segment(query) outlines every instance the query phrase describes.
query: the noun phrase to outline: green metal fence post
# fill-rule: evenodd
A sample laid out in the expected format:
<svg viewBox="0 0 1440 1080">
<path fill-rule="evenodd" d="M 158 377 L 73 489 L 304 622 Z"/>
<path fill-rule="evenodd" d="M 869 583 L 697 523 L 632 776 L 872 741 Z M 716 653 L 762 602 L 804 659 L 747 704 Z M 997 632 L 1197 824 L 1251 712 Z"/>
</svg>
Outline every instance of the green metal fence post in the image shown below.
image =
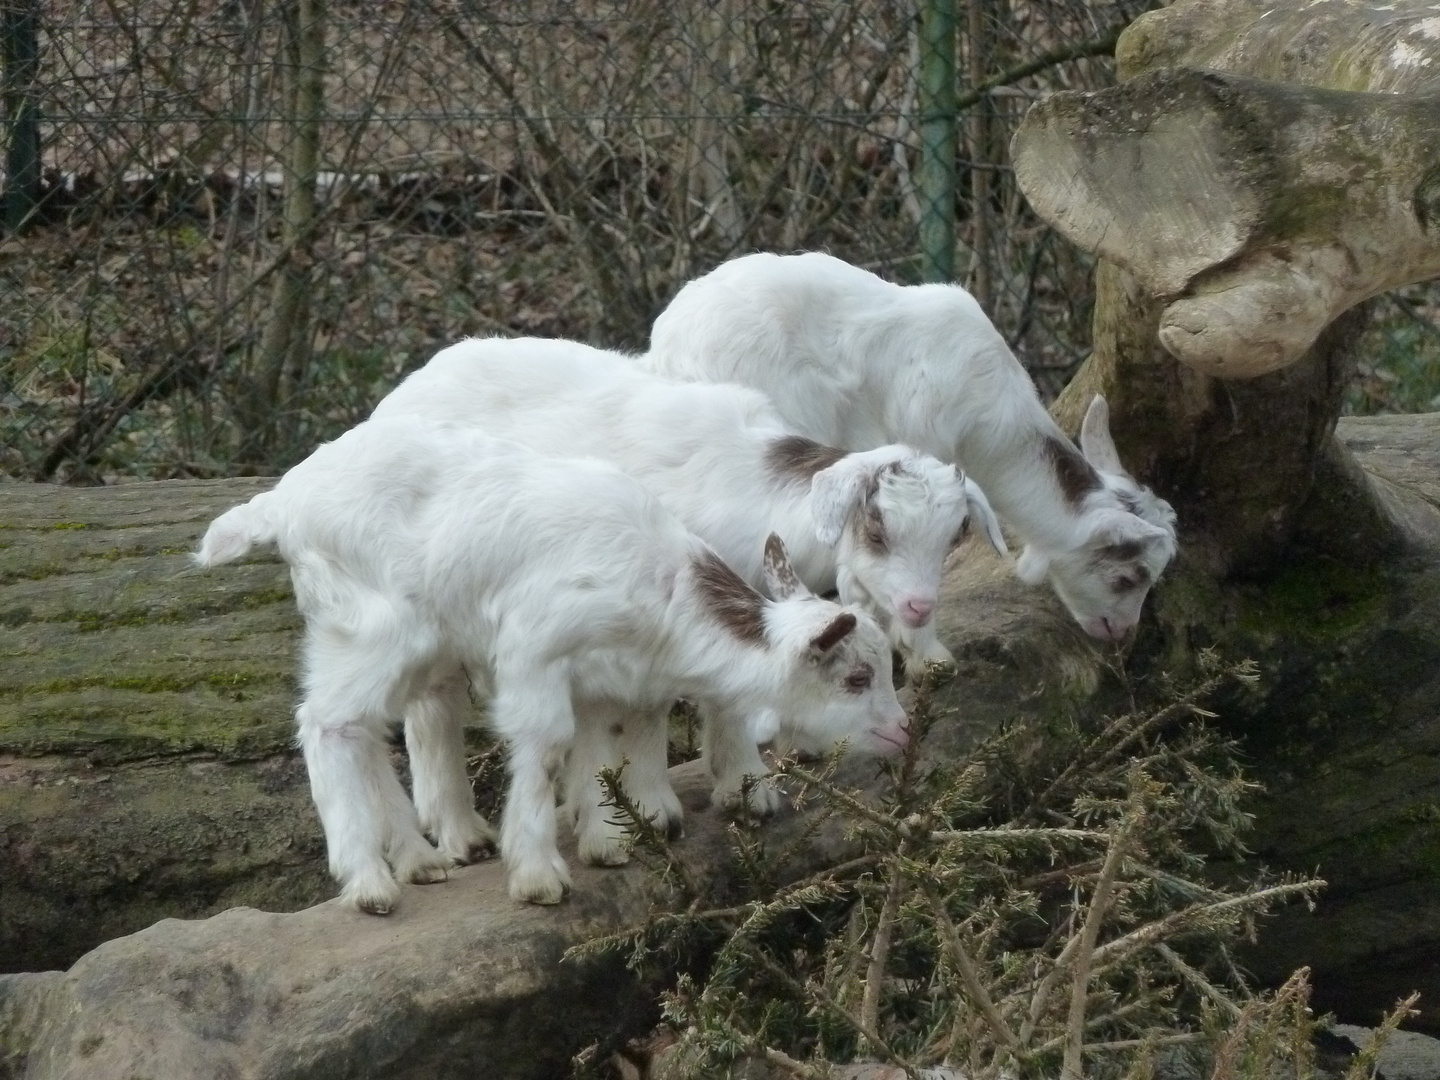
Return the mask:
<svg viewBox="0 0 1440 1080">
<path fill-rule="evenodd" d="M 5 125 L 8 129 L 5 186 L 0 198 L 0 217 L 5 232 L 12 234 L 18 231 L 37 205 L 41 192 L 41 168 L 38 102 L 35 91 L 39 62 L 37 35 L 38 0 L 0 0 L 0 76 L 3 80 L 3 93 L 0 97 Z"/>
<path fill-rule="evenodd" d="M 919 59 L 918 104 L 921 153 L 916 183 L 921 212 L 919 230 L 923 277 L 926 282 L 948 282 L 954 278 L 956 228 L 957 142 L 956 85 L 956 20 L 954 0 L 919 0 Z"/>
</svg>

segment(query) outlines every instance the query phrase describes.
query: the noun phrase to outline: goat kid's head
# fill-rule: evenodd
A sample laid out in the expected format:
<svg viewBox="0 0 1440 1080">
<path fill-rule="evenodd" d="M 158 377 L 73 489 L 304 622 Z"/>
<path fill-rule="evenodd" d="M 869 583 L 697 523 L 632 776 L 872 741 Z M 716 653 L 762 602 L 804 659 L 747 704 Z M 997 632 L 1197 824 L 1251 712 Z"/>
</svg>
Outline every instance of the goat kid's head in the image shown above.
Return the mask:
<svg viewBox="0 0 1440 1080">
<path fill-rule="evenodd" d="M 909 720 L 897 697 L 893 683 L 890 644 L 873 618 L 862 610 L 817 598 L 805 587 L 791 565 L 784 544 L 772 533 L 765 544 L 764 565 L 767 588 L 774 600 L 767 624 L 770 646 L 782 652 L 788 665 L 780 699 L 751 722 L 757 744 L 781 736 L 789 743 L 822 749 L 844 740 L 857 752 L 882 756 L 899 752 L 909 740 Z"/>
<path fill-rule="evenodd" d="M 818 539 L 837 548 L 837 574 L 843 598 L 865 602 L 884 617 L 916 629 L 929 623 L 937 604 L 943 565 L 948 554 L 961 542 L 972 520 L 998 551 L 1007 551 L 996 517 L 981 489 L 957 468 L 903 446 L 894 445 L 849 455 L 813 476 L 812 503 Z"/>
<path fill-rule="evenodd" d="M 1021 578 L 1035 584 L 1047 579 L 1069 611 L 1090 636 L 1113 641 L 1124 639 L 1137 625 L 1146 594 L 1177 551 L 1174 511 L 1168 503 L 1137 482 L 1122 466 L 1109 431 L 1107 403 L 1097 394 L 1086 411 L 1080 441 L 1084 458 L 1097 474 L 1100 486 L 1083 496 L 1078 527 L 1080 542 L 1068 551 L 1048 553 L 1027 545 L 1016 566 Z"/>
</svg>

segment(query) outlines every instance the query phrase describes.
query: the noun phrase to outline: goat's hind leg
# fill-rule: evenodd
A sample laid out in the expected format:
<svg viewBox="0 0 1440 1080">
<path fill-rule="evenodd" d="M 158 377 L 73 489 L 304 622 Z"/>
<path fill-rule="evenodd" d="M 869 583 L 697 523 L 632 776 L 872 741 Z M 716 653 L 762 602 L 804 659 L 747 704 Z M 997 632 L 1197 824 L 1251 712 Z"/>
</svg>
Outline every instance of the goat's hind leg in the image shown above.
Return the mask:
<svg viewBox="0 0 1440 1080">
<path fill-rule="evenodd" d="M 372 914 L 389 914 L 399 897 L 399 886 L 385 856 L 396 852 L 396 839 L 404 835 L 405 818 L 396 823 L 397 809 L 403 807 L 412 821 L 415 815 L 389 761 L 382 715 L 359 715 L 333 710 L 329 702 L 312 694 L 297 712 L 299 739 L 305 756 L 313 798 L 325 832 L 330 870 L 341 885 L 343 902 Z M 415 842 L 437 855 L 424 840 L 414 820 L 411 848 Z M 417 866 L 396 866 L 407 879 L 415 873 Z M 425 860 L 418 852 L 412 858 L 418 865 Z"/>
<path fill-rule="evenodd" d="M 473 794 L 465 766 L 464 719 L 469 709 L 468 680 L 463 671 L 457 671 L 430 684 L 405 710 L 405 738 L 410 761 L 414 802 L 422 828 L 434 838 L 440 853 L 455 864 L 463 865 L 484 859 L 495 852 L 497 837 L 493 827 L 474 809 Z"/>
<path fill-rule="evenodd" d="M 570 701 L 568 671 L 560 664 L 537 669 L 516 663 L 509 671 L 497 672 L 497 692 L 491 712 L 496 732 L 509 741 L 510 786 L 501 821 L 500 850 L 509 872 L 509 891 L 513 898 L 543 904 L 560 903 L 570 886 L 570 876 L 558 849 L 555 780 L 564 767 L 575 736 L 575 719 Z"/>
<path fill-rule="evenodd" d="M 420 833 L 419 820 L 391 764 L 384 734 L 390 718 L 398 709 L 406 672 L 385 641 L 378 648 L 366 649 L 349 635 L 332 636 L 323 628 L 312 628 L 306 643 L 306 699 L 297 711 L 298 733 L 310 778 L 312 794 L 326 836 L 330 869 L 341 884 L 343 901 L 371 914 L 387 914 L 400 895 L 396 875 L 407 881 L 434 880 L 445 875 L 448 863 Z"/>
</svg>

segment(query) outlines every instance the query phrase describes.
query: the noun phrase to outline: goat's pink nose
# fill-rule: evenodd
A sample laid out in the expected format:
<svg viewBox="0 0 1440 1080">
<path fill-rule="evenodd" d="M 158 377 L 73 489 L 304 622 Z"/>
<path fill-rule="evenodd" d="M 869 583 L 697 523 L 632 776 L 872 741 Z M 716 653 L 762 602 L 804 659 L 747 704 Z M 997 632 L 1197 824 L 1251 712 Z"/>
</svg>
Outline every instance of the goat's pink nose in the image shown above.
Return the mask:
<svg viewBox="0 0 1440 1080">
<path fill-rule="evenodd" d="M 925 625 L 929 620 L 934 610 L 935 605 L 933 601 L 916 598 L 907 600 L 902 611 L 902 618 L 910 625 L 917 628 Z"/>
<path fill-rule="evenodd" d="M 1112 620 L 1106 617 L 1101 617 L 1100 622 L 1103 628 L 1103 632 L 1095 635 L 1111 641 L 1118 642 L 1124 640 L 1134 628 L 1135 623 L 1121 623 L 1117 620 Z"/>
</svg>

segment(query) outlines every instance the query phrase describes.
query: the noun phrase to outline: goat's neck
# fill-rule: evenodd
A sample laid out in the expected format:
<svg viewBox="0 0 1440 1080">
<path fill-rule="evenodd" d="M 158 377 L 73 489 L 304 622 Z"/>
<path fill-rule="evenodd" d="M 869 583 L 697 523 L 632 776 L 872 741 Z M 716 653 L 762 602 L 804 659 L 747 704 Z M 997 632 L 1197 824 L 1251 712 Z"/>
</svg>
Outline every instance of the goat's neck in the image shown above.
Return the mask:
<svg viewBox="0 0 1440 1080">
<path fill-rule="evenodd" d="M 1068 493 L 1056 455 L 1063 454 L 1071 458 L 1071 471 L 1090 469 L 1073 445 L 1030 390 L 1004 410 L 993 410 L 992 416 L 962 435 L 955 458 L 984 491 L 997 514 L 1020 535 L 1021 539 L 1053 550 L 1069 548 L 1074 543 L 1083 510 L 1083 500 Z"/>
</svg>

